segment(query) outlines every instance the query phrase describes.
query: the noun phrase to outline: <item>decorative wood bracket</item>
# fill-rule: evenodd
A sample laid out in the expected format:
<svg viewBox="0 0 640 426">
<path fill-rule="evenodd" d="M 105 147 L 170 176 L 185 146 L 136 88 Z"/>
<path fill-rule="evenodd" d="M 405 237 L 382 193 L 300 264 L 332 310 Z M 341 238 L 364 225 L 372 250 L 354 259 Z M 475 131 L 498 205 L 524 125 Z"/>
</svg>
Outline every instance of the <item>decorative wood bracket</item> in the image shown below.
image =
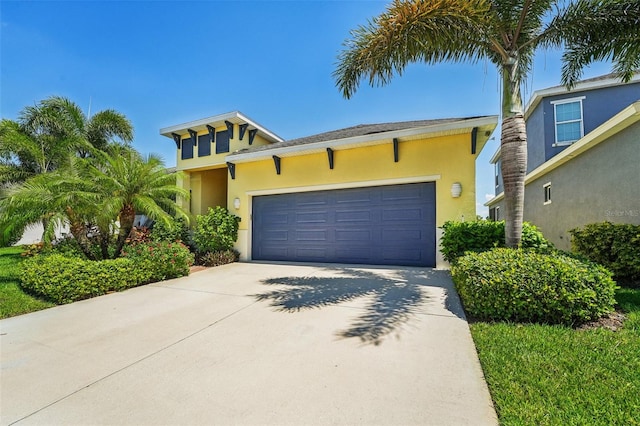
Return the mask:
<svg viewBox="0 0 640 426">
<path fill-rule="evenodd" d="M 233 139 L 234 135 L 234 124 L 226 120 L 225 119 L 225 124 L 229 133 L 229 138 L 230 140 Z"/>
<path fill-rule="evenodd" d="M 478 127 L 474 127 L 472 130 L 471 135 L 471 154 L 476 154 L 477 139 Z"/>
<path fill-rule="evenodd" d="M 211 143 L 214 143 L 215 141 L 215 128 L 209 125 L 206 125 L 208 132 L 211 138 Z"/>
<path fill-rule="evenodd" d="M 197 144 L 197 131 L 191 129 L 187 129 L 189 133 L 193 143 L 193 146 L 196 146 Z"/>
<path fill-rule="evenodd" d="M 230 177 L 231 175 L 232 180 L 235 180 L 235 164 L 233 163 L 228 162 L 226 163 L 229 171 Z"/>
<path fill-rule="evenodd" d="M 277 175 L 280 175 L 281 173 L 281 158 L 277 156 L 273 155 L 273 158 L 276 170 Z"/>
<path fill-rule="evenodd" d="M 175 133 L 171 133 L 172 136 L 175 143 L 176 143 L 177 149 L 180 149 L 181 140 L 181 136 L 179 134 Z"/>
<path fill-rule="evenodd" d="M 329 167 L 330 169 L 334 169 L 334 151 L 330 148 L 326 148 L 327 154 L 328 155 Z"/>
<path fill-rule="evenodd" d="M 256 135 L 258 131 L 258 129 L 253 129 L 249 130 L 249 145 L 253 145 L 252 144 Z"/>
<path fill-rule="evenodd" d="M 237 127 L 239 127 L 239 139 L 242 140 L 248 127 L 248 124 L 246 123 L 242 124 L 241 124 Z"/>
<path fill-rule="evenodd" d="M 393 141 L 394 158 L 394 162 L 396 162 L 396 164 L 399 160 L 399 142 L 397 138 L 394 138 Z"/>
</svg>

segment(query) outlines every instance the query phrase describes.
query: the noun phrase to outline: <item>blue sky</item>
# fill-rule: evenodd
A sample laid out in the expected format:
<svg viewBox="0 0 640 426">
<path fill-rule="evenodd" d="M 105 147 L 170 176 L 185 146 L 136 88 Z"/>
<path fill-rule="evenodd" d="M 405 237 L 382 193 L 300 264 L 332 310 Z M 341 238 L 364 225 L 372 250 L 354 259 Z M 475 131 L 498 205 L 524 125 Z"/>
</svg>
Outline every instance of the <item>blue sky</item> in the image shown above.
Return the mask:
<svg viewBox="0 0 640 426">
<path fill-rule="evenodd" d="M 342 99 L 331 76 L 337 56 L 349 31 L 383 11 L 388 2 L 380 1 L 20 1 L 3 0 L 0 4 L 0 116 L 14 120 L 22 108 L 52 95 L 66 96 L 91 112 L 112 108 L 125 114 L 135 126 L 135 146 L 140 152 L 161 154 L 168 166 L 175 165 L 175 146 L 172 140 L 159 135 L 160 128 L 231 111 L 239 110 L 286 140 L 363 123 L 368 123 L 499 114 L 499 81 L 495 70 L 488 62 L 471 65 L 445 64 L 434 66 L 414 64 L 387 86 L 372 88 L 364 84 L 351 100 Z M 560 52 L 548 51 L 539 54 L 525 92 L 526 97 L 534 90 L 559 84 Z M 499 132 L 478 158 L 477 198 L 479 214 L 486 215 L 486 194 L 493 194 L 493 171 L 488 161 L 498 145 Z M 609 65 L 597 64 L 583 73 L 586 78 L 609 72 Z"/>
</svg>

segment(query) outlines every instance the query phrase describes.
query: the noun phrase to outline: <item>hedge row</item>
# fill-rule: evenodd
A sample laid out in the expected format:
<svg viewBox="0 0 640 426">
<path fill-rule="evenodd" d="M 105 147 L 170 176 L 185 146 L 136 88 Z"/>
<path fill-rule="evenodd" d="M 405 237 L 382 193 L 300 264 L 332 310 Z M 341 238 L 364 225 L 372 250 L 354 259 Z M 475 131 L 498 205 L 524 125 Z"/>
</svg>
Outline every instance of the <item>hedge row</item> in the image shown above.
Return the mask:
<svg viewBox="0 0 640 426">
<path fill-rule="evenodd" d="M 118 291 L 152 282 L 188 275 L 190 266 L 193 262 L 193 256 L 185 246 L 179 243 L 165 243 L 141 244 L 127 248 L 126 257 L 99 261 L 91 261 L 61 254 L 37 255 L 24 260 L 22 264 L 21 285 L 27 291 L 60 304 L 68 303 L 101 295 L 114 291 Z"/>
<path fill-rule="evenodd" d="M 572 250 L 594 262 L 601 264 L 612 271 L 617 281 L 622 284 L 640 286 L 640 225 L 624 224 L 614 224 L 610 222 L 588 224 L 581 229 L 577 228 L 570 231 L 572 238 Z"/>
<path fill-rule="evenodd" d="M 479 221 L 462 222 L 448 221 L 441 227 L 444 231 L 441 241 L 442 252 L 445 259 L 452 264 L 456 262 L 458 258 L 469 252 L 474 252 L 478 253 L 500 247 L 504 247 L 505 243 L 505 221 L 495 221 L 481 220 Z M 553 249 L 553 246 L 534 225 L 524 222 L 521 243 L 521 248 L 531 248 L 543 252 Z"/>
<path fill-rule="evenodd" d="M 452 268 L 452 276 L 467 312 L 481 320 L 503 320 L 521 322 L 533 322 L 571 325 L 596 319 L 612 311 L 615 303 L 614 295 L 616 287 L 610 272 L 603 267 L 587 261 L 583 262 L 577 259 L 563 255 L 559 252 L 552 254 L 544 254 L 531 250 L 498 248 L 484 253 L 470 253 L 460 258 Z"/>
</svg>

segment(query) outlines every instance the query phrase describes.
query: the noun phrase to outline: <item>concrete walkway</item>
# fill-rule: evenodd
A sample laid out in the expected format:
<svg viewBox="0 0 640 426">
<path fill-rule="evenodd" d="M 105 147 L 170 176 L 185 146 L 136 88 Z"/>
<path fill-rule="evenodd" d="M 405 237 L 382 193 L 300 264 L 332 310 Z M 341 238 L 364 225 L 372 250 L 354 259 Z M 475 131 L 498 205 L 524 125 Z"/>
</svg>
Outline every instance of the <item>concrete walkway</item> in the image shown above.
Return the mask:
<svg viewBox="0 0 640 426">
<path fill-rule="evenodd" d="M 237 425 L 371 425 L 489 425 L 498 423 L 467 325 L 448 273 L 420 268 L 385 268 L 314 265 L 241 263 L 203 270 L 183 279 L 172 280 L 0 321 L 1 366 L 0 424 L 24 424 Z"/>
</svg>

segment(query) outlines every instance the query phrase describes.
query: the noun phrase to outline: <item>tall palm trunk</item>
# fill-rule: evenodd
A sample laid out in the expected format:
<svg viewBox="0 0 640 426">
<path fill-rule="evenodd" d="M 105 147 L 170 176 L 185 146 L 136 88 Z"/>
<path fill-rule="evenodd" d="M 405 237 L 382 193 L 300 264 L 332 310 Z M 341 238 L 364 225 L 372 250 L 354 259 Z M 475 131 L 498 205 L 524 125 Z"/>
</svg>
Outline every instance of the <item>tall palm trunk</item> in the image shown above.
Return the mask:
<svg viewBox="0 0 640 426">
<path fill-rule="evenodd" d="M 502 68 L 503 87 L 503 94 L 502 111 L 503 117 L 501 135 L 501 170 L 503 178 L 505 211 L 505 243 L 507 247 L 518 247 L 521 242 L 524 204 L 524 183 L 527 166 L 527 137 L 520 90 L 520 80 L 517 75 L 517 59 L 513 59 Z"/>
<path fill-rule="evenodd" d="M 120 225 L 119 233 L 118 235 L 115 252 L 113 257 L 117 259 L 120 255 L 123 247 L 133 227 L 133 224 L 135 220 L 135 209 L 130 205 L 125 205 L 120 211 L 119 219 Z"/>
<path fill-rule="evenodd" d="M 67 217 L 70 223 L 69 226 L 70 231 L 80 248 L 84 255 L 90 260 L 97 260 L 90 248 L 90 242 L 86 235 L 87 231 L 86 226 L 83 221 L 77 219 L 77 217 L 71 207 L 67 207 L 66 210 Z"/>
</svg>

